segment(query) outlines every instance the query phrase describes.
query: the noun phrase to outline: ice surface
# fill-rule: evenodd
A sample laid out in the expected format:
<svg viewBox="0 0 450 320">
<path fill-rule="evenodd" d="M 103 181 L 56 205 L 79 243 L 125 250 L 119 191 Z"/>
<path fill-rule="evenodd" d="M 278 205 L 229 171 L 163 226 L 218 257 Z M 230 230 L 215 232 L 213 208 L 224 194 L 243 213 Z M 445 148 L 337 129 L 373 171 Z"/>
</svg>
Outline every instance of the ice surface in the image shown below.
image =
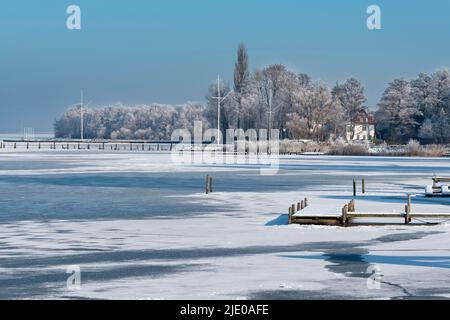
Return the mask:
<svg viewBox="0 0 450 320">
<path fill-rule="evenodd" d="M 422 196 L 424 185 L 429 184 L 433 173 L 450 176 L 450 159 L 337 157 L 317 156 L 282 156 L 279 175 L 262 176 L 257 166 L 234 165 L 224 166 L 191 165 L 181 166 L 170 163 L 170 155 L 165 153 L 71 151 L 43 152 L 14 152 L 1 150 L 0 158 L 0 298 L 203 299 L 308 299 L 359 298 L 376 299 L 421 297 L 425 298 L 450 297 L 450 257 L 449 224 L 434 226 L 365 226 L 348 228 L 287 225 L 287 210 L 290 205 L 308 197 L 310 205 L 304 213 L 339 215 L 340 208 L 352 198 L 352 179 L 366 178 L 367 195 L 357 197 L 357 207 L 362 211 L 403 212 L 407 193 L 413 193 L 413 210 L 424 212 L 450 212 L 450 199 L 429 199 Z M 66 288 L 66 266 L 79 265 L 81 270 L 81 291 Z M 378 265 L 383 275 L 380 289 L 368 289 L 369 265 Z M 214 194 L 204 195 L 204 182 L 206 174 L 214 176 Z"/>
</svg>

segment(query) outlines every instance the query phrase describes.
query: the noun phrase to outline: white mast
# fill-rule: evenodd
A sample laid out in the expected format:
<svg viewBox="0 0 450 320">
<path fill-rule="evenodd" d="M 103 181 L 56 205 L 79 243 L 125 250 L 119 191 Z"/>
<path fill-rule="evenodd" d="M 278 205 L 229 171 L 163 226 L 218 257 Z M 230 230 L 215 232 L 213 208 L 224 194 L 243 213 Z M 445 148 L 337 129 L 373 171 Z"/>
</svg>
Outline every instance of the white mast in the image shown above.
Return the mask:
<svg viewBox="0 0 450 320">
<path fill-rule="evenodd" d="M 218 105 L 217 106 L 218 110 L 217 127 L 217 144 L 220 144 L 220 106 L 221 100 L 220 83 L 220 75 L 218 75 L 217 84 L 218 97 L 217 98 Z"/>
<path fill-rule="evenodd" d="M 273 95 L 272 84 L 270 80 L 269 82 L 269 107 L 268 130 L 268 151 L 270 155 L 271 153 L 271 139 L 272 121 L 272 105 Z"/>
<path fill-rule="evenodd" d="M 221 103 L 234 91 L 229 91 L 227 94 L 222 97 L 221 95 L 220 82 L 220 75 L 218 75 L 217 82 L 217 97 L 212 97 L 213 99 L 217 99 L 217 143 L 218 145 L 221 144 L 220 137 L 220 115 Z"/>
<path fill-rule="evenodd" d="M 224 96 L 222 99 L 220 89 L 220 75 L 218 75 L 217 80 L 217 95 L 216 97 L 212 97 L 213 99 L 217 99 L 217 136 L 216 138 L 218 146 L 220 143 L 220 107 L 221 103 L 225 98 Z"/>
<path fill-rule="evenodd" d="M 80 112 L 80 136 L 82 142 L 84 139 L 84 130 L 83 107 L 83 90 L 81 90 L 81 95 Z"/>
</svg>

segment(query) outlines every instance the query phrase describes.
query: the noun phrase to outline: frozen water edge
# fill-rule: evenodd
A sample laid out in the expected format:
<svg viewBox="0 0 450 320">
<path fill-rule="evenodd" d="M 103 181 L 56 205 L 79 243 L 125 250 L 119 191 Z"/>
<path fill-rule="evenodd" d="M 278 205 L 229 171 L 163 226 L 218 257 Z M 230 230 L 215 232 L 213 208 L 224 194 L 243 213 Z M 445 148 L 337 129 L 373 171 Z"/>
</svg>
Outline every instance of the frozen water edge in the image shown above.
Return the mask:
<svg viewBox="0 0 450 320">
<path fill-rule="evenodd" d="M 290 226 L 285 225 L 287 206 L 308 196 L 312 210 L 333 214 L 350 199 L 352 178 L 366 177 L 368 194 L 356 203 L 365 211 L 386 210 L 402 212 L 406 193 L 420 193 L 434 172 L 450 175 L 450 159 L 329 157 L 282 157 L 279 175 L 263 177 L 255 167 L 172 166 L 168 154 L 142 153 L 81 153 L 42 152 L 38 153 L 0 153 L 1 224 L 0 229 L 0 276 L 1 298 L 200 299 L 243 299 L 373 298 L 377 299 L 423 297 L 427 298 L 450 297 L 450 289 L 447 284 L 450 276 L 448 225 L 432 226 L 411 226 L 357 227 L 353 228 Z M 413 201 L 414 209 L 427 212 L 450 212 L 447 200 L 416 197 Z M 80 265 L 83 288 L 79 291 L 66 290 L 67 265 Z M 366 268 L 372 264 L 378 265 L 384 275 L 380 290 L 368 290 Z M 207 196 L 202 193 L 205 174 L 214 175 L 216 192 Z"/>
</svg>

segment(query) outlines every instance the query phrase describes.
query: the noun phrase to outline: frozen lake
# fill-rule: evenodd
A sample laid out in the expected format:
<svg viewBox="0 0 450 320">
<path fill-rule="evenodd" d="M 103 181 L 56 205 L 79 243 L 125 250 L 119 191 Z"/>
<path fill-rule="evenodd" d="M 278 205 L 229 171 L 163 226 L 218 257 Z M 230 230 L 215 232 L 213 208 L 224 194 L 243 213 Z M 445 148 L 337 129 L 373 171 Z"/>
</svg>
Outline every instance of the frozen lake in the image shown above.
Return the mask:
<svg viewBox="0 0 450 320">
<path fill-rule="evenodd" d="M 286 156 L 281 158 L 279 174 L 271 176 L 262 176 L 257 166 L 234 165 L 210 166 L 203 165 L 181 166 L 171 163 L 169 153 L 72 151 L 44 152 L 15 152 L 0 150 L 0 299 L 40 298 L 209 299 L 304 299 L 361 298 L 365 299 L 450 298 L 450 256 L 449 223 L 433 226 L 363 226 L 348 228 L 287 225 L 287 207 L 308 196 L 311 210 L 321 214 L 339 214 L 341 207 L 351 199 L 353 179 L 366 178 L 367 195 L 357 197 L 357 205 L 364 211 L 402 212 L 408 193 L 413 193 L 413 210 L 424 212 L 450 212 L 450 199 L 427 199 L 423 197 L 423 185 L 430 184 L 433 173 L 450 177 L 450 159 L 337 157 L 315 156 Z M 81 289 L 66 288 L 67 266 L 78 266 L 81 271 Z M 379 286 L 374 288 L 366 282 L 371 275 L 370 266 L 380 270 Z M 214 194 L 204 195 L 204 181 L 207 173 L 214 177 Z"/>
</svg>

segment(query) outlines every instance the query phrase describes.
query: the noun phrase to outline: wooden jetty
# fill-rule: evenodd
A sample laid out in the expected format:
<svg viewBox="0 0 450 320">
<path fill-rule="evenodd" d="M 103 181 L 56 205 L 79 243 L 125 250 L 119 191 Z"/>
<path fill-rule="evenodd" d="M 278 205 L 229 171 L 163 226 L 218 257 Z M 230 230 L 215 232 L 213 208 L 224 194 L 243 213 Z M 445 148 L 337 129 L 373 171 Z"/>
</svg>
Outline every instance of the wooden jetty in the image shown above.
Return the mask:
<svg viewBox="0 0 450 320">
<path fill-rule="evenodd" d="M 352 200 L 342 208 L 342 212 L 340 216 L 322 215 L 302 215 L 300 210 L 294 211 L 294 204 L 289 210 L 289 223 L 304 225 L 317 225 L 340 226 L 344 227 L 360 225 L 382 225 L 395 224 L 381 221 L 379 223 L 375 222 L 366 223 L 355 221 L 358 219 L 367 219 L 371 220 L 384 219 L 400 219 L 399 223 L 410 225 L 414 222 L 418 224 L 439 224 L 422 220 L 424 219 L 450 219 L 450 213 L 426 213 L 412 212 L 411 195 L 408 195 L 407 202 L 404 213 L 386 212 L 357 212 L 355 199 Z"/>
<path fill-rule="evenodd" d="M 433 184 L 425 187 L 425 196 L 428 197 L 450 197 L 450 192 L 448 183 L 450 183 L 450 177 L 441 177 L 435 176 L 432 178 Z M 443 184 L 446 183 L 448 184 Z"/>
</svg>

